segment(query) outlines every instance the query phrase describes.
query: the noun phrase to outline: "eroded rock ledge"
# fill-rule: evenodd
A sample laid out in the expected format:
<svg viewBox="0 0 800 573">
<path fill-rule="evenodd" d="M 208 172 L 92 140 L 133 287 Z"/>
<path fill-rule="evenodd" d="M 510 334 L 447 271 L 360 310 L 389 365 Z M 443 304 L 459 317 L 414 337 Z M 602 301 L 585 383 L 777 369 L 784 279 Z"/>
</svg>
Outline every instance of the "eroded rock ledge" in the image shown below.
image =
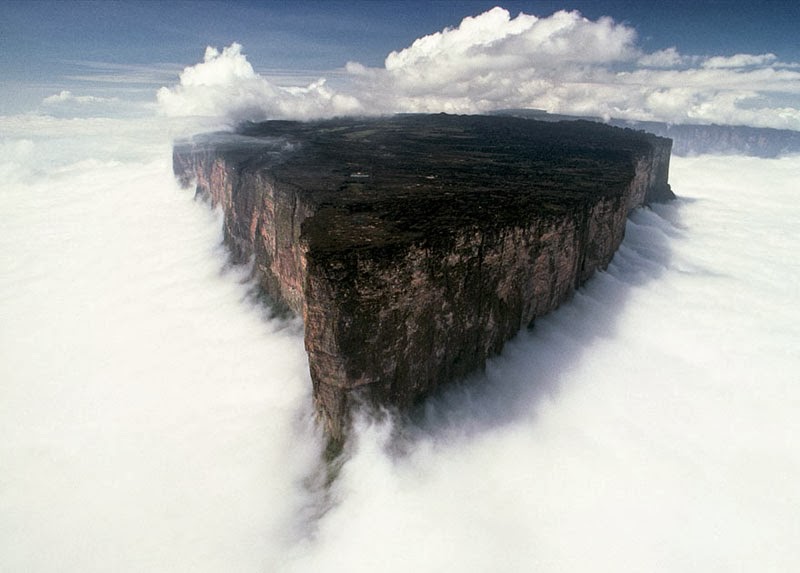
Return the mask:
<svg viewBox="0 0 800 573">
<path fill-rule="evenodd" d="M 224 209 L 225 237 L 237 261 L 254 258 L 259 281 L 266 293 L 303 317 L 307 350 L 317 410 L 335 440 L 343 436 L 355 398 L 405 409 L 443 384 L 480 368 L 518 331 L 557 306 L 597 270 L 606 267 L 623 238 L 627 213 L 642 204 L 673 198 L 667 181 L 671 140 L 583 121 L 551 123 L 509 117 L 453 116 L 441 114 L 369 119 L 342 119 L 305 123 L 278 121 L 245 125 L 235 134 L 213 134 L 175 145 L 173 170 L 184 186 L 196 183 L 197 193 Z"/>
</svg>

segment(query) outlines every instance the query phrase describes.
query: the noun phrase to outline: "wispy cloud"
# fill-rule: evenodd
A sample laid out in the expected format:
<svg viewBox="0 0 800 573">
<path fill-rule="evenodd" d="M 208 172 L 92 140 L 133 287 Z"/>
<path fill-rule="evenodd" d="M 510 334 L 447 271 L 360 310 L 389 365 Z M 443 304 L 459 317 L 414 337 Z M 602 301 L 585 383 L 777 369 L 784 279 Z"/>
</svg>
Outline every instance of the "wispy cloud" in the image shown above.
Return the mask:
<svg viewBox="0 0 800 573">
<path fill-rule="evenodd" d="M 758 55 L 746 54 L 738 54 L 729 57 L 721 56 L 710 57 L 702 63 L 702 67 L 707 68 L 719 68 L 728 69 L 735 68 L 758 67 L 770 65 L 777 61 L 777 56 L 771 53 Z"/>
<path fill-rule="evenodd" d="M 53 105 L 67 102 L 83 104 L 106 103 L 117 102 L 120 100 L 115 97 L 107 98 L 88 95 L 77 96 L 68 90 L 62 90 L 60 93 L 49 96 L 43 99 L 42 103 L 45 105 Z"/>
<path fill-rule="evenodd" d="M 181 69 L 181 65 L 172 63 L 150 65 L 124 64 L 109 62 L 81 60 L 77 61 L 66 61 L 65 65 L 73 68 L 76 72 L 63 75 L 64 79 L 75 81 L 120 84 L 144 84 L 154 86 L 158 86 L 168 82 L 174 81 Z"/>
</svg>

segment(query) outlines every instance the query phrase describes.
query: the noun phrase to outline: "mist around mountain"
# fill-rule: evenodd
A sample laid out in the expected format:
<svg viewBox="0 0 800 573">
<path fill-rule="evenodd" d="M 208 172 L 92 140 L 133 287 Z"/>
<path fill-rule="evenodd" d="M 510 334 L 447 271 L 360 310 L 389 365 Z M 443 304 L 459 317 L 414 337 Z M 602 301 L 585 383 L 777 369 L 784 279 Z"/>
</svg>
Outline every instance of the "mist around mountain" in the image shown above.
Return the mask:
<svg viewBox="0 0 800 573">
<path fill-rule="evenodd" d="M 600 117 L 553 114 L 537 109 L 511 109 L 494 112 L 498 115 L 510 115 L 545 121 L 571 121 L 580 120 L 604 122 L 614 126 L 644 131 L 673 140 L 672 154 L 680 156 L 693 156 L 705 154 L 730 155 L 741 155 L 765 158 L 775 158 L 800 153 L 800 131 L 737 125 L 697 124 L 672 124 L 663 122 L 626 120 L 613 118 L 606 120 Z"/>
</svg>

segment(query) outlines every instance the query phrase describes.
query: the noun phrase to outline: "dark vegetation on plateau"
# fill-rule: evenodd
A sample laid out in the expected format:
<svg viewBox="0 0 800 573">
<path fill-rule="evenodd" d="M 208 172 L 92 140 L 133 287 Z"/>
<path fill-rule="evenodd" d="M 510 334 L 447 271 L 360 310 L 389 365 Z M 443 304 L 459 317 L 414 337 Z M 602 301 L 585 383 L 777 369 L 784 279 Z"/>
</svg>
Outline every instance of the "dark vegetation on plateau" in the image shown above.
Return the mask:
<svg viewBox="0 0 800 573">
<path fill-rule="evenodd" d="M 399 242 L 434 241 L 463 226 L 522 223 L 531 214 L 560 214 L 587 201 L 587 191 L 596 198 L 599 189 L 608 196 L 621 194 L 633 175 L 631 157 L 649 146 L 649 134 L 582 121 L 552 123 L 520 120 L 508 117 L 439 115 L 399 115 L 387 118 L 355 120 L 351 118 L 312 122 L 274 121 L 242 125 L 238 131 L 245 140 L 274 142 L 266 147 L 234 140 L 228 145 L 210 141 L 221 152 L 238 163 L 242 171 L 269 167 L 275 181 L 292 185 L 319 209 L 304 231 L 312 251 L 383 247 Z"/>
</svg>

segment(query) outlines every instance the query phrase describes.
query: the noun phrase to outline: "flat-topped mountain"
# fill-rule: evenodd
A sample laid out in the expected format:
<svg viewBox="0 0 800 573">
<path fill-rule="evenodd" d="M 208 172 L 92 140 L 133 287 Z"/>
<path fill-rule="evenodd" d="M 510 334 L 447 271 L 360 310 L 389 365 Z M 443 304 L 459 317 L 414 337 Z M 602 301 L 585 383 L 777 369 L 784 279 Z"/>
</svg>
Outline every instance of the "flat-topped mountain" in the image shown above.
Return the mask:
<svg viewBox="0 0 800 573">
<path fill-rule="evenodd" d="M 199 194 L 224 210 L 225 238 L 238 262 L 254 258 L 260 284 L 270 297 L 302 316 L 317 409 L 334 439 L 343 437 L 353 404 L 360 401 L 405 409 L 443 384 L 478 369 L 523 327 L 560 304 L 597 269 L 605 268 L 622 240 L 627 212 L 641 204 L 673 198 L 667 182 L 671 141 L 639 132 L 582 121 L 551 123 L 511 117 L 446 115 L 440 114 L 327 120 L 307 123 L 279 121 L 243 125 L 235 134 L 211 134 L 175 145 L 173 169 L 185 187 L 194 182 Z"/>
</svg>

